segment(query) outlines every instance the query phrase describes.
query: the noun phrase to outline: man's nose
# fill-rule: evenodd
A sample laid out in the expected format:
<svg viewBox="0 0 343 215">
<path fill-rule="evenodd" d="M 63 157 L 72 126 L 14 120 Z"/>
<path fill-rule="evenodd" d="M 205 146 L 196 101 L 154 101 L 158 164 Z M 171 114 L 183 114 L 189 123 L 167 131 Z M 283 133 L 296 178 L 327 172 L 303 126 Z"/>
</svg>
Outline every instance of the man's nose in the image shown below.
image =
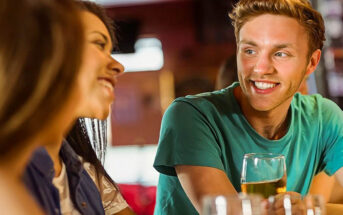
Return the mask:
<svg viewBox="0 0 343 215">
<path fill-rule="evenodd" d="M 257 57 L 257 60 L 254 67 L 254 72 L 264 74 L 272 73 L 273 72 L 272 65 L 272 60 L 268 54 L 264 53 Z"/>
</svg>

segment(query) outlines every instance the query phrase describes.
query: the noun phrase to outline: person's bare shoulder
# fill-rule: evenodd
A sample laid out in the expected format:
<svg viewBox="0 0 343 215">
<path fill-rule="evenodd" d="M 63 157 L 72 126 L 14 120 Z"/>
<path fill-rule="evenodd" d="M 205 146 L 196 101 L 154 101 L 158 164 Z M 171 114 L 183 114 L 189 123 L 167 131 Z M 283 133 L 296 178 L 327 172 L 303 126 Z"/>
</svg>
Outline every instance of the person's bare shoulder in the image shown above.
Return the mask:
<svg viewBox="0 0 343 215">
<path fill-rule="evenodd" d="M 19 179 L 15 179 L 10 177 L 6 174 L 0 172 L 0 208 L 1 214 L 9 214 L 24 215 L 28 214 L 33 215 L 39 215 L 44 213 L 38 206 L 34 200 L 29 194 Z"/>
</svg>

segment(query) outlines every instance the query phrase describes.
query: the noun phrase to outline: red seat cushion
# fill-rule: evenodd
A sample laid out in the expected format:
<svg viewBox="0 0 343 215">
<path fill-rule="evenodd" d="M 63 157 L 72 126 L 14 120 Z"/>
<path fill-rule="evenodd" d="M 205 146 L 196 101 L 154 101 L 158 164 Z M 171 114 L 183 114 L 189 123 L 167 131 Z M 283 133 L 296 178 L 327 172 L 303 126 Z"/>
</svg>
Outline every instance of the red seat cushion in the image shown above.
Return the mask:
<svg viewBox="0 0 343 215">
<path fill-rule="evenodd" d="M 118 184 L 119 187 L 122 194 L 124 198 L 137 215 L 153 215 L 156 199 L 156 186 L 145 186 L 137 184 Z"/>
</svg>

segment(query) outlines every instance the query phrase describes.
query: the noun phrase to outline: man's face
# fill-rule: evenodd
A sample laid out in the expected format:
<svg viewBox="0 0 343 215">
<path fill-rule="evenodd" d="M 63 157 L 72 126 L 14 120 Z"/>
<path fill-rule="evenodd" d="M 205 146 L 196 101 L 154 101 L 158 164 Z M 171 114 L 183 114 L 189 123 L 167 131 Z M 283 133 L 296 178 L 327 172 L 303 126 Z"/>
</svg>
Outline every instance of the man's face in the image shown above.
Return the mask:
<svg viewBox="0 0 343 215">
<path fill-rule="evenodd" d="M 285 16 L 265 14 L 253 18 L 244 24 L 239 33 L 239 38 L 237 60 L 237 66 L 239 79 L 244 98 L 252 108 L 258 111 L 269 111 L 274 109 L 283 104 L 290 104 L 293 96 L 298 89 L 306 73 L 310 73 L 308 57 L 308 37 L 304 28 L 300 25 L 296 19 L 290 18 Z"/>
</svg>

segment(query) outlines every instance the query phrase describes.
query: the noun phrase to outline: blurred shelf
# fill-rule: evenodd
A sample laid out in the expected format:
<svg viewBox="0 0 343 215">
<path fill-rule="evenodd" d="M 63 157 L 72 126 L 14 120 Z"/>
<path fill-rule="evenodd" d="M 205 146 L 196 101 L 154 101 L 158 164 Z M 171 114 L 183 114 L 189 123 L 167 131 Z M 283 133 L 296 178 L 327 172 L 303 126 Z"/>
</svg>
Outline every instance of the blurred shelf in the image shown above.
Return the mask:
<svg viewBox="0 0 343 215">
<path fill-rule="evenodd" d="M 343 59 L 343 48 L 333 47 L 332 46 L 332 51 L 334 55 L 335 59 Z"/>
</svg>

